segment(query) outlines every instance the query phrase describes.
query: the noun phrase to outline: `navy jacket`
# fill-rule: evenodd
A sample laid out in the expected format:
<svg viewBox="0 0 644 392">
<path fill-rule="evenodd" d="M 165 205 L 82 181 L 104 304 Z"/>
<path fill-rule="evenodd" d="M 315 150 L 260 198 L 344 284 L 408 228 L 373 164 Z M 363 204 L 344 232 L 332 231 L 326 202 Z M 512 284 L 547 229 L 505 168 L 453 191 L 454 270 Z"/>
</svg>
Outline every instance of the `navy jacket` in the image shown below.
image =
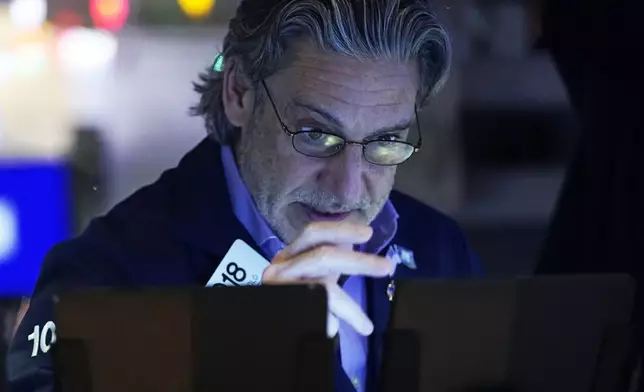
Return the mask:
<svg viewBox="0 0 644 392">
<path fill-rule="evenodd" d="M 234 241 L 240 239 L 254 245 L 250 236 L 236 218 L 231 207 L 221 162 L 219 145 L 206 138 L 182 159 L 178 167 L 165 172 L 158 181 L 141 189 L 113 209 L 105 216 L 94 220 L 81 236 L 53 247 L 45 259 L 30 307 L 14 339 L 8 355 L 8 377 L 12 392 L 52 391 L 52 365 L 49 352 L 45 353 L 28 338 L 36 326 L 42 327 L 53 319 L 52 296 L 60 291 L 99 286 L 103 287 L 138 288 L 148 286 L 204 286 Z M 430 276 L 453 277 L 480 274 L 481 268 L 461 232 L 453 221 L 434 210 L 394 191 L 390 198 L 400 215 L 398 233 L 392 242 L 413 251 L 418 269 L 413 271 L 404 267 L 398 268 L 397 277 Z M 367 284 L 368 312 L 375 325 L 375 332 L 370 342 L 373 348 L 380 345 L 380 333 L 386 328 L 390 304 L 386 295 L 387 279 L 370 279 Z M 349 392 L 354 388 L 340 367 L 336 366 L 336 391 Z M 374 388 L 378 350 L 372 350 L 368 362 L 370 391 Z"/>
</svg>

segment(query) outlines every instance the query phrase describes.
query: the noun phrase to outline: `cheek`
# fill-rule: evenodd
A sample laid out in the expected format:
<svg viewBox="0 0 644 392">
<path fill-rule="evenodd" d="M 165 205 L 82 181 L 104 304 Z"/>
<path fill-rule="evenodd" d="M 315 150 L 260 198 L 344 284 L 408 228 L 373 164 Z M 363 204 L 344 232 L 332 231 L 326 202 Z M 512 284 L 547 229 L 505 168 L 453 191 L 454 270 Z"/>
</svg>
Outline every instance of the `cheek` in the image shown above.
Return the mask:
<svg viewBox="0 0 644 392">
<path fill-rule="evenodd" d="M 308 157 L 296 151 L 292 144 L 292 139 L 285 135 L 280 135 L 280 137 L 276 144 L 277 158 L 279 162 L 280 176 L 293 177 L 311 177 L 323 168 L 324 162 L 318 159 Z"/>
<path fill-rule="evenodd" d="M 367 183 L 369 192 L 373 198 L 378 198 L 390 192 L 393 186 L 394 181 L 397 169 L 397 167 L 386 167 L 373 165 L 367 172 Z"/>
<path fill-rule="evenodd" d="M 277 162 L 275 175 L 281 179 L 280 183 L 284 184 L 284 191 L 287 195 L 297 189 L 303 188 L 310 189 L 311 183 L 315 182 L 319 172 L 323 169 L 323 164 L 317 160 L 303 155 L 293 149 L 290 138 L 284 137 L 276 146 L 277 155 L 276 153 Z"/>
<path fill-rule="evenodd" d="M 288 159 L 284 161 L 283 165 L 281 169 L 282 173 L 280 175 L 287 178 L 289 186 L 292 190 L 299 188 L 311 188 L 311 184 L 317 181 L 318 175 L 322 169 L 322 165 L 312 160 L 312 159 L 294 151 L 293 153 L 288 155 Z"/>
<path fill-rule="evenodd" d="M 294 170 L 302 165 L 306 165 L 306 157 L 296 151 L 292 144 L 292 138 L 282 131 L 278 129 L 276 133 L 277 138 L 274 141 L 275 153 L 281 165 L 281 170 Z"/>
</svg>

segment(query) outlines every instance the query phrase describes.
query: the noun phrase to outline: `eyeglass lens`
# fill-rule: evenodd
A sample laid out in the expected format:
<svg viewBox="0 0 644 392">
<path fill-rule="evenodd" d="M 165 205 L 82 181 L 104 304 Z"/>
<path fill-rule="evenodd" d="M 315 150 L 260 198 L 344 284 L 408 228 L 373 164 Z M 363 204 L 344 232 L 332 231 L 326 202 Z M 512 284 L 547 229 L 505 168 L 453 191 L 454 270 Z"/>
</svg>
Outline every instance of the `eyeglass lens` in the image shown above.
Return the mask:
<svg viewBox="0 0 644 392">
<path fill-rule="evenodd" d="M 347 142 L 341 137 L 333 134 L 320 132 L 298 132 L 293 135 L 293 145 L 296 150 L 304 155 L 323 158 L 332 156 L 338 153 L 346 146 Z M 394 165 L 402 163 L 410 157 L 414 151 L 414 146 L 405 142 L 397 141 L 386 141 L 374 140 L 366 143 L 363 149 L 365 159 L 372 163 L 380 165 Z"/>
</svg>

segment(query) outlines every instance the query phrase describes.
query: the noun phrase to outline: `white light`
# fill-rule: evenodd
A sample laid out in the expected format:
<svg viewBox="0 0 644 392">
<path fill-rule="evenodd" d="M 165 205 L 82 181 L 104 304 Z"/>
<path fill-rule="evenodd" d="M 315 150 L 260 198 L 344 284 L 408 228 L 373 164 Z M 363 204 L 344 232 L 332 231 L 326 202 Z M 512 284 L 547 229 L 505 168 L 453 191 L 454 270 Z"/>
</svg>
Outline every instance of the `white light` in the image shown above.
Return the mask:
<svg viewBox="0 0 644 392">
<path fill-rule="evenodd" d="M 18 242 L 18 220 L 17 213 L 13 207 L 12 204 L 5 200 L 0 199 L 0 264 L 6 262 L 13 253 L 17 250 Z"/>
<path fill-rule="evenodd" d="M 16 64 L 15 74 L 30 77 L 35 77 L 41 75 L 47 69 L 47 47 L 42 43 L 30 43 L 28 44 L 23 44 L 15 50 Z"/>
<path fill-rule="evenodd" d="M 4 53 L 0 52 L 0 86 L 5 83 L 11 81 L 15 71 L 16 67 L 15 60 L 14 56 L 8 53 Z"/>
<path fill-rule="evenodd" d="M 113 35 L 108 32 L 79 27 L 66 30 L 59 39 L 57 47 L 58 55 L 62 67 L 67 71 L 90 71 L 103 69 L 109 66 L 116 56 L 118 45 L 117 40 Z"/>
<path fill-rule="evenodd" d="M 12 25 L 17 29 L 32 30 L 39 29 L 46 20 L 47 12 L 47 4 L 46 0 L 12 0 L 9 6 L 9 14 Z"/>
</svg>

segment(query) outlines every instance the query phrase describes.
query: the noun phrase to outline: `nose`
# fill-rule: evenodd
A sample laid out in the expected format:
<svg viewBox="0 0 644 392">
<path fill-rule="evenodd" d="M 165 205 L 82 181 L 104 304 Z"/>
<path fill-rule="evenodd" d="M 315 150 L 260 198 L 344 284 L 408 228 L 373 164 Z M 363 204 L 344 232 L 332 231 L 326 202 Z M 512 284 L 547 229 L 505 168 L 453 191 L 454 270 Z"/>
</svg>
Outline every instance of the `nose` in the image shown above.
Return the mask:
<svg viewBox="0 0 644 392">
<path fill-rule="evenodd" d="M 358 145 L 354 145 L 348 144 L 340 153 L 332 157 L 328 158 L 324 169 L 321 173 L 319 179 L 323 188 L 332 193 L 344 201 L 353 202 L 360 200 L 364 191 L 365 183 L 365 172 L 367 163 L 363 158 L 362 147 Z"/>
</svg>

